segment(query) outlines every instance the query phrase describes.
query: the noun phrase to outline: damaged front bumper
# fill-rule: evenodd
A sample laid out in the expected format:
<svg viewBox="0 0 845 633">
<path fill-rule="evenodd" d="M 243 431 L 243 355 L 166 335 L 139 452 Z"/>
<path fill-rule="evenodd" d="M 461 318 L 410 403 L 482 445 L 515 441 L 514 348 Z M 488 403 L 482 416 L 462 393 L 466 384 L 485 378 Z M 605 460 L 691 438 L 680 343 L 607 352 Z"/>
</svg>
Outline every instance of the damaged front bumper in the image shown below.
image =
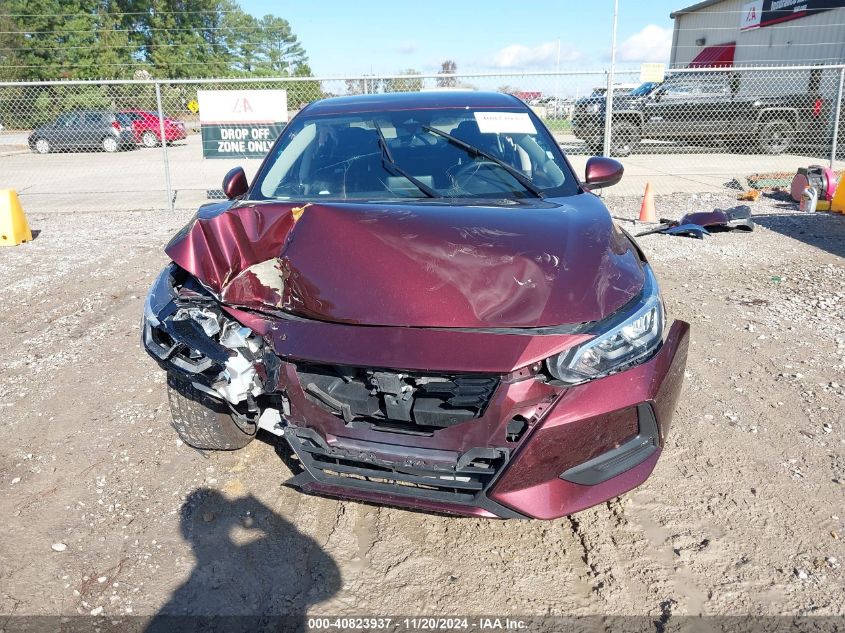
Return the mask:
<svg viewBox="0 0 845 633">
<path fill-rule="evenodd" d="M 612 375 L 575 386 L 561 386 L 544 374 L 541 360 L 585 340 L 581 334 L 530 335 L 476 330 L 349 325 L 260 313 L 222 306 L 179 267 L 171 265 L 160 276 L 147 299 L 143 330 L 144 347 L 167 371 L 175 371 L 267 430 L 286 439 L 303 468 L 289 483 L 314 493 L 464 515 L 550 519 L 570 514 L 628 491 L 648 478 L 660 454 L 680 391 L 688 345 L 688 324 L 675 321 L 657 353 L 644 363 Z"/>
</svg>

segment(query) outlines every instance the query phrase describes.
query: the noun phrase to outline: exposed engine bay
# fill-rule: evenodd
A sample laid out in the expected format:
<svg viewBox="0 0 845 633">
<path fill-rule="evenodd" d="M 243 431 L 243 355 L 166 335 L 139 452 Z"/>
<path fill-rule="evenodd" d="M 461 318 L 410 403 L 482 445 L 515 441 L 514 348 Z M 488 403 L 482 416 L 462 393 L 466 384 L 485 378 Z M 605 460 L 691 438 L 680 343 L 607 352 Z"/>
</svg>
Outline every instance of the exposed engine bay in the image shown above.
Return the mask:
<svg viewBox="0 0 845 633">
<path fill-rule="evenodd" d="M 166 369 L 177 368 L 198 389 L 227 403 L 234 413 L 256 421 L 276 433 L 282 416 L 289 414 L 289 406 L 280 381 L 280 360 L 266 344 L 263 337 L 224 313 L 216 299 L 192 277 L 173 265 L 160 282 L 168 286 L 170 301 L 157 315 L 148 314 L 144 335 L 147 347 Z M 425 434 L 477 418 L 482 415 L 499 382 L 499 377 L 482 374 L 439 374 L 308 363 L 296 363 L 296 374 L 308 400 L 352 426 L 367 426 L 374 429 L 402 433 Z M 269 408 L 277 411 L 261 415 Z"/>
<path fill-rule="evenodd" d="M 373 422 L 375 426 L 388 425 L 396 430 L 411 429 L 410 422 L 419 430 L 442 428 L 476 418 L 482 413 L 498 382 L 496 377 L 465 375 L 431 375 L 339 366 L 302 365 L 296 370 L 309 399 L 342 418 L 348 425 L 358 420 Z"/>
</svg>

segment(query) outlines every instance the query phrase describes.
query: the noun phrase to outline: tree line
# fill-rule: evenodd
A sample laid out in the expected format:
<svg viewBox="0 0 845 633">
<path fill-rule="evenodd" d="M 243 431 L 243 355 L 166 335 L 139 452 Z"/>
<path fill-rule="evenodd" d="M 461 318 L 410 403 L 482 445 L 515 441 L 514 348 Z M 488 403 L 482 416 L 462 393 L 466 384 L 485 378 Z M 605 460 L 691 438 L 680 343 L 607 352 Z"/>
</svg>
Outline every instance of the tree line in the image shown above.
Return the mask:
<svg viewBox="0 0 845 633">
<path fill-rule="evenodd" d="M 4 0 L 0 5 L 0 81 L 31 81 L 61 79 L 118 79 L 143 77 L 166 78 L 190 78 L 251 76 L 311 76 L 305 51 L 285 19 L 272 15 L 257 18 L 247 13 L 233 0 Z"/>
</svg>

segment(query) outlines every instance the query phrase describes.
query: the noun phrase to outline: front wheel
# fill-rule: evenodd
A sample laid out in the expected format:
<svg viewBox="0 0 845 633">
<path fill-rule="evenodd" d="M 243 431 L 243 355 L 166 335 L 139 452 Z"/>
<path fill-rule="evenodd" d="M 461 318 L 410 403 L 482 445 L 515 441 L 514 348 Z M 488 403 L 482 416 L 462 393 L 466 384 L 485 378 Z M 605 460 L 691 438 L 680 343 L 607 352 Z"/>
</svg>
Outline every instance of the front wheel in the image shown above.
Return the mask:
<svg viewBox="0 0 845 633">
<path fill-rule="evenodd" d="M 640 139 L 640 132 L 638 127 L 631 123 L 624 121 L 613 123 L 611 130 L 610 155 L 618 157 L 627 157 L 633 152 Z"/>
<path fill-rule="evenodd" d="M 102 143 L 102 147 L 104 151 L 111 153 L 118 151 L 119 145 L 117 139 L 111 136 L 103 137 Z"/>
<path fill-rule="evenodd" d="M 150 131 L 145 131 L 143 134 L 141 139 L 144 146 L 150 148 L 157 146 L 159 142 L 158 138 L 154 132 Z"/>
<path fill-rule="evenodd" d="M 794 136 L 794 131 L 791 124 L 787 121 L 783 120 L 773 120 L 763 124 L 758 135 L 758 142 L 760 151 L 765 154 L 781 154 L 787 151 L 792 144 Z"/>
<path fill-rule="evenodd" d="M 594 156 L 601 156 L 603 153 L 603 143 L 599 142 L 588 142 L 587 147 L 589 155 Z"/>
<path fill-rule="evenodd" d="M 753 139 L 747 138 L 732 138 L 725 141 L 725 144 L 730 153 L 735 154 L 746 154 L 753 153 Z"/>
<path fill-rule="evenodd" d="M 34 145 L 36 152 L 40 154 L 46 154 L 50 153 L 51 149 L 50 144 L 48 140 L 43 138 L 38 138 Z"/>
<path fill-rule="evenodd" d="M 173 426 L 182 440 L 194 448 L 210 450 L 233 450 L 242 448 L 252 441 L 257 430 L 257 425 L 235 415 L 225 403 L 199 390 L 187 381 L 168 372 L 168 396 Z"/>
</svg>

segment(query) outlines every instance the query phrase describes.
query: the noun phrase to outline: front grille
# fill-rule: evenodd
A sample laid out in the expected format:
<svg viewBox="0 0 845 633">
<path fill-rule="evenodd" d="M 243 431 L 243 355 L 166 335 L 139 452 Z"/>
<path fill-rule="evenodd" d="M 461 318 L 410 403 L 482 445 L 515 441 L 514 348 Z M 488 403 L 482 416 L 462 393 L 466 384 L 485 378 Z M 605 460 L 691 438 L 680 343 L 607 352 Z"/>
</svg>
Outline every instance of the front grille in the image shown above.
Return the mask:
<svg viewBox="0 0 845 633">
<path fill-rule="evenodd" d="M 301 364 L 296 367 L 301 387 L 310 401 L 325 410 L 343 419 L 348 425 L 365 424 L 378 429 L 400 432 L 429 434 L 437 430 L 478 418 L 483 414 L 499 383 L 498 376 L 470 374 L 452 375 L 327 365 Z"/>
<path fill-rule="evenodd" d="M 466 505 L 485 506 L 490 504 L 484 492 L 508 462 L 508 449 L 474 448 L 464 453 L 453 463 L 431 463 L 420 457 L 418 448 L 415 455 L 400 463 L 377 458 L 367 451 L 346 449 L 330 446 L 312 429 L 291 427 L 286 431 L 285 436 L 305 468 L 305 472 L 290 482 L 296 485 L 306 485 L 310 480 L 355 489 Z"/>
</svg>

